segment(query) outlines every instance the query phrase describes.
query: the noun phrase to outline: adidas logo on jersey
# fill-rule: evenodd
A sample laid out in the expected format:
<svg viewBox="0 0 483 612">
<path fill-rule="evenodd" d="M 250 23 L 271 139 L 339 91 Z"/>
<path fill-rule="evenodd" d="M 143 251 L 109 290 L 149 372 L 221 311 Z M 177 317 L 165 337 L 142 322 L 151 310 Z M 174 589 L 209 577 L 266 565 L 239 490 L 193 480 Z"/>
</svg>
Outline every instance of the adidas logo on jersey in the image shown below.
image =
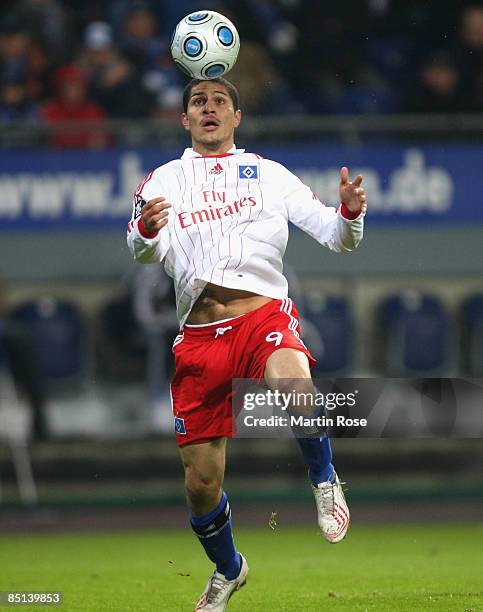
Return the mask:
<svg viewBox="0 0 483 612">
<path fill-rule="evenodd" d="M 224 170 L 220 163 L 217 163 L 210 171 L 209 173 L 213 175 L 217 175 L 221 174 Z"/>
</svg>

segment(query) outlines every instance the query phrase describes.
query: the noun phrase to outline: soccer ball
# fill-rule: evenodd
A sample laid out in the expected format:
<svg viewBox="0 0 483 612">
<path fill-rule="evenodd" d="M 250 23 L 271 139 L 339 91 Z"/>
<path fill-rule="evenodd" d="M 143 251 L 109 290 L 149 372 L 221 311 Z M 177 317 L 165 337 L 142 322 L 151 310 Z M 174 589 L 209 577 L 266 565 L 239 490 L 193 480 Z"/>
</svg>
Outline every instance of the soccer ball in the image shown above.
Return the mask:
<svg viewBox="0 0 483 612">
<path fill-rule="evenodd" d="M 171 49 L 171 54 L 177 67 L 190 77 L 200 79 L 212 79 L 222 76 L 232 69 L 237 59 L 240 45 L 239 35 L 234 25 L 225 16 L 213 11 L 204 10 L 187 15 L 179 22 L 172 36 Z"/>
</svg>

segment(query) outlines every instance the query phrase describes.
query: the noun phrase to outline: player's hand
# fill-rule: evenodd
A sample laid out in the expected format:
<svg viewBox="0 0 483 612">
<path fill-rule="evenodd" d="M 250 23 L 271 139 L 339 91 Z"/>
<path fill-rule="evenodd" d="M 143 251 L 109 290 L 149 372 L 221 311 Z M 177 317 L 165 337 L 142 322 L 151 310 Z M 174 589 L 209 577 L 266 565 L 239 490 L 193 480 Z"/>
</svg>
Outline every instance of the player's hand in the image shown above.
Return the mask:
<svg viewBox="0 0 483 612">
<path fill-rule="evenodd" d="M 143 225 L 148 232 L 153 233 L 158 231 L 167 225 L 168 221 L 168 210 L 171 206 L 164 197 L 158 197 L 149 201 L 142 207 L 141 216 Z"/>
<path fill-rule="evenodd" d="M 340 201 L 344 203 L 351 212 L 356 213 L 365 213 L 367 210 L 367 206 L 365 192 L 361 185 L 363 179 L 363 175 L 358 175 L 352 183 L 349 179 L 349 169 L 345 166 L 340 169 L 340 177 L 341 179 L 339 189 Z"/>
</svg>

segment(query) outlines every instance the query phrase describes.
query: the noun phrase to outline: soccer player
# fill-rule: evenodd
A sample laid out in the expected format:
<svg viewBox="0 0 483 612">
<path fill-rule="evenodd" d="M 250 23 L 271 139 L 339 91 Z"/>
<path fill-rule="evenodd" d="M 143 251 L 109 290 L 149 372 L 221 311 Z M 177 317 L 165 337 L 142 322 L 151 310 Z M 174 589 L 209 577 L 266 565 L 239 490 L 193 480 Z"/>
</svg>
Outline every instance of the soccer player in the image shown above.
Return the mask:
<svg viewBox="0 0 483 612">
<path fill-rule="evenodd" d="M 135 192 L 132 218 L 128 225 L 128 245 L 136 260 L 143 263 L 163 262 L 175 285 L 180 332 L 174 342 L 175 372 L 171 387 L 175 430 L 185 472 L 185 485 L 193 529 L 216 568 L 198 602 L 195 611 L 218 612 L 225 610 L 230 596 L 247 582 L 248 564 L 233 542 L 230 504 L 222 488 L 227 438 L 232 435 L 232 378 L 254 378 L 273 386 L 275 381 L 290 379 L 310 382 L 314 360 L 299 337 L 298 313 L 287 293 L 287 282 L 282 273 L 282 258 L 287 244 L 289 220 L 332 251 L 351 251 L 360 243 L 363 231 L 363 218 L 367 208 L 361 174 L 351 183 L 347 167 L 341 168 L 340 195 L 340 208 L 325 207 L 307 186 L 282 165 L 235 147 L 233 135 L 241 120 L 238 92 L 229 81 L 219 78 L 208 81 L 194 79 L 184 88 L 182 124 L 191 135 L 192 147 L 185 150 L 181 158 L 163 165 L 147 175 Z M 339 480 L 334 470 L 329 438 L 297 438 L 308 467 L 322 534 L 331 543 L 339 542 L 345 535 L 349 524 L 349 512 Z"/>
</svg>

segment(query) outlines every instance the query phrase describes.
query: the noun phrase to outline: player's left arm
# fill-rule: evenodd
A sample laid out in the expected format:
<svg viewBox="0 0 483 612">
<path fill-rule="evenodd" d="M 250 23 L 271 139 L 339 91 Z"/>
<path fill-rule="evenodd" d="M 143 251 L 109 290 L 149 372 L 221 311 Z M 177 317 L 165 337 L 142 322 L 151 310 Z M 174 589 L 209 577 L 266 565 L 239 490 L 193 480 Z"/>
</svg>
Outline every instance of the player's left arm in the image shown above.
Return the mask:
<svg viewBox="0 0 483 612">
<path fill-rule="evenodd" d="M 362 239 L 363 233 L 364 219 L 367 209 L 367 204 L 365 192 L 362 186 L 363 176 L 359 175 L 351 183 L 348 168 L 344 166 L 340 172 L 340 179 L 339 192 L 341 203 L 340 207 L 336 208 L 324 205 L 313 192 L 296 177 L 289 172 L 290 177 L 288 181 L 290 188 L 285 198 L 289 220 L 323 245 L 336 252 L 350 251 L 356 248 Z"/>
</svg>

